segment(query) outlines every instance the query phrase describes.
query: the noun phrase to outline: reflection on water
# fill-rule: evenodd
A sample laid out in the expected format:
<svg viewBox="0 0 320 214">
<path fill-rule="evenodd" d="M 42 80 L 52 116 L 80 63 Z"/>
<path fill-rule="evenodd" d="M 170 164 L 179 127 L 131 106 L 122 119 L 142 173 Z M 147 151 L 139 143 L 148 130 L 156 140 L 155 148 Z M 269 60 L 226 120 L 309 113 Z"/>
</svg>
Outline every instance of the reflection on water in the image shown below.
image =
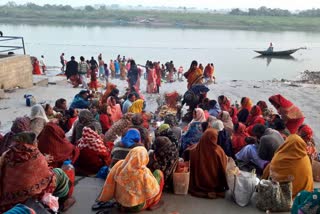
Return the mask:
<svg viewBox="0 0 320 214">
<path fill-rule="evenodd" d="M 268 67 L 272 61 L 273 59 L 278 60 L 289 60 L 298 62 L 298 59 L 290 55 L 286 56 L 270 56 L 260 55 L 253 58 L 254 59 L 259 59 L 266 60 L 266 66 Z"/>
</svg>

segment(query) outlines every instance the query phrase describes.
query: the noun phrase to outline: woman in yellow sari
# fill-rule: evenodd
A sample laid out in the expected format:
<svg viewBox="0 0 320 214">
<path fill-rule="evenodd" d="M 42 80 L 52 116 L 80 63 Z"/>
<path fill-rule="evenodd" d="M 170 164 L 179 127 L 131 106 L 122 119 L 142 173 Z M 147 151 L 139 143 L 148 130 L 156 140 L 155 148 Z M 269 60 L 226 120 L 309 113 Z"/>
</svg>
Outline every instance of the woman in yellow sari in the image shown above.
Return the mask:
<svg viewBox="0 0 320 214">
<path fill-rule="evenodd" d="M 198 62 L 194 60 L 195 61 L 192 61 L 190 68 L 186 73 L 184 73 L 185 78 L 186 78 L 188 83 L 187 88 L 190 89 L 193 85 L 198 84 L 202 84 L 203 82 L 203 72 L 198 66 Z"/>
<path fill-rule="evenodd" d="M 128 154 L 125 159 L 117 162 L 111 170 L 106 180 L 100 196 L 98 200 L 100 202 L 107 202 L 114 198 L 120 205 L 123 210 L 127 212 L 136 212 L 155 207 L 159 202 L 161 198 L 164 181 L 163 173 L 159 170 L 157 170 L 152 174 L 150 170 L 146 166 L 149 161 L 148 151 L 143 147 L 134 147 Z"/>
<path fill-rule="evenodd" d="M 292 184 L 292 193 L 293 199 L 301 190 L 313 191 L 313 179 L 311 163 L 306 150 L 307 145 L 302 138 L 295 134 L 293 134 L 286 139 L 285 143 L 281 145 L 275 154 L 271 162 L 268 166 L 264 171 L 263 176 L 264 180 L 270 176 L 274 180 L 279 182 L 284 181 L 288 181 L 293 179 Z"/>
<path fill-rule="evenodd" d="M 128 112 L 133 113 L 142 113 L 142 112 L 144 108 L 144 100 L 140 99 L 137 100 L 129 107 Z"/>
</svg>

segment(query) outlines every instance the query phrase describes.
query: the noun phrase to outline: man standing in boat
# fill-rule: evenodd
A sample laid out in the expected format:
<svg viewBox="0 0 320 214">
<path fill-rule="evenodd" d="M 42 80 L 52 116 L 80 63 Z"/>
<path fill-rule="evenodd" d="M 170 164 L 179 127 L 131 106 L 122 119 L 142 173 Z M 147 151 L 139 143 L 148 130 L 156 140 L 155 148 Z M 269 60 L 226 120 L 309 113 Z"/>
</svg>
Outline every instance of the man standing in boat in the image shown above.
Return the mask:
<svg viewBox="0 0 320 214">
<path fill-rule="evenodd" d="M 271 41 L 270 44 L 267 50 L 267 52 L 273 52 L 273 45 Z"/>
</svg>

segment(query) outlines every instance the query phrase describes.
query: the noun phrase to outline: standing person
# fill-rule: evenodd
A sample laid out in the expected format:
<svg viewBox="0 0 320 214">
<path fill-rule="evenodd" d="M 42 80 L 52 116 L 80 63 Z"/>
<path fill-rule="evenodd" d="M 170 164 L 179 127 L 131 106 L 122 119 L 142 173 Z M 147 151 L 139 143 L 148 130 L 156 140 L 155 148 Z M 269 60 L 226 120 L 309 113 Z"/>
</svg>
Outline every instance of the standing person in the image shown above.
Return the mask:
<svg viewBox="0 0 320 214">
<path fill-rule="evenodd" d="M 184 66 L 180 66 L 178 69 L 178 80 L 181 81 L 182 79 L 182 75 L 184 70 L 183 67 Z"/>
<path fill-rule="evenodd" d="M 93 56 L 92 55 L 90 62 L 89 60 L 91 72 L 97 72 L 98 64 L 96 60 L 95 60 Z"/>
<path fill-rule="evenodd" d="M 111 73 L 111 78 L 115 78 L 115 68 L 113 60 L 111 58 L 109 65 L 109 66 Z"/>
<path fill-rule="evenodd" d="M 105 75 L 105 69 L 104 64 L 105 64 L 103 59 L 102 58 L 101 53 L 98 58 L 99 70 L 99 78 L 102 78 L 103 79 Z"/>
<path fill-rule="evenodd" d="M 78 70 L 82 84 L 82 87 L 88 89 L 88 87 L 86 78 L 87 72 L 89 68 L 88 64 L 86 62 L 84 57 L 82 55 L 80 58 L 80 63 L 78 65 Z"/>
<path fill-rule="evenodd" d="M 211 71 L 211 67 L 210 63 L 208 63 L 205 68 L 204 71 L 204 78 L 207 83 L 209 81 L 210 71 L 211 73 L 210 69 Z"/>
<path fill-rule="evenodd" d="M 40 65 L 38 59 L 35 57 L 31 57 L 33 58 L 32 62 L 33 68 L 33 74 L 37 75 L 41 75 L 42 74 L 40 69 Z"/>
<path fill-rule="evenodd" d="M 75 89 L 79 84 L 81 84 L 80 78 L 78 72 L 78 62 L 76 61 L 74 56 L 72 56 L 70 61 L 66 63 L 66 70 L 65 72 L 67 79 L 70 79 L 71 83 Z"/>
<path fill-rule="evenodd" d="M 211 63 L 211 69 L 209 75 L 209 81 L 213 82 L 211 81 L 213 81 L 214 85 L 216 83 L 216 81 L 215 83 L 216 79 L 214 75 L 214 65 L 215 64 Z"/>
<path fill-rule="evenodd" d="M 187 88 L 190 89 L 191 87 L 192 86 L 198 84 L 202 84 L 203 78 L 203 73 L 201 69 L 199 68 L 198 67 L 198 62 L 194 60 L 191 64 L 189 69 L 185 74 L 184 72 L 184 77 L 186 78 L 188 83 Z"/>
<path fill-rule="evenodd" d="M 137 66 L 134 60 L 131 60 L 130 65 L 130 71 L 129 69 L 127 77 L 128 79 L 129 88 L 135 87 L 136 84 L 138 80 L 139 76 L 139 71 Z"/>
<path fill-rule="evenodd" d="M 115 75 L 117 79 L 120 75 L 120 65 L 118 60 L 115 60 L 114 63 L 115 71 Z"/>
<path fill-rule="evenodd" d="M 108 82 L 109 76 L 110 74 L 110 70 L 108 69 L 108 65 L 106 64 L 104 64 L 104 75 L 106 83 L 107 86 Z"/>
<path fill-rule="evenodd" d="M 156 63 L 155 62 L 155 66 L 156 80 L 156 85 L 157 93 L 160 93 L 161 79 L 161 71 L 160 62 Z"/>
<path fill-rule="evenodd" d="M 64 54 L 63 52 L 60 56 L 60 62 L 62 66 L 61 69 L 62 72 L 66 71 L 64 70 L 65 68 L 65 61 Z"/>
<path fill-rule="evenodd" d="M 156 75 L 154 67 L 152 63 L 152 61 L 149 66 L 149 70 L 147 76 L 147 93 L 156 93 L 157 91 L 156 79 Z"/>
<path fill-rule="evenodd" d="M 44 55 L 41 55 L 40 64 L 41 70 L 42 68 L 42 73 L 45 74 L 46 74 L 46 69 L 47 71 L 46 66 L 44 59 Z"/>
<path fill-rule="evenodd" d="M 97 74 L 95 70 L 91 70 L 90 79 L 91 80 L 89 84 L 90 89 L 94 91 L 97 91 L 98 89 L 98 85 Z"/>
</svg>

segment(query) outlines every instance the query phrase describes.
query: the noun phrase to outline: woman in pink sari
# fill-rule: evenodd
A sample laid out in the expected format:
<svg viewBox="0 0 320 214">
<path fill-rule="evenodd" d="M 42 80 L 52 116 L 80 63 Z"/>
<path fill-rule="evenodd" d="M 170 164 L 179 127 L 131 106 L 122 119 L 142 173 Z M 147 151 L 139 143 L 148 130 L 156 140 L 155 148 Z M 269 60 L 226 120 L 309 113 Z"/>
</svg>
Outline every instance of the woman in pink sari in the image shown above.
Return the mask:
<svg viewBox="0 0 320 214">
<path fill-rule="evenodd" d="M 157 86 L 156 82 L 157 78 L 155 69 L 153 65 L 153 64 L 150 63 L 150 67 L 147 75 L 147 93 L 156 93 L 157 91 Z"/>
</svg>

